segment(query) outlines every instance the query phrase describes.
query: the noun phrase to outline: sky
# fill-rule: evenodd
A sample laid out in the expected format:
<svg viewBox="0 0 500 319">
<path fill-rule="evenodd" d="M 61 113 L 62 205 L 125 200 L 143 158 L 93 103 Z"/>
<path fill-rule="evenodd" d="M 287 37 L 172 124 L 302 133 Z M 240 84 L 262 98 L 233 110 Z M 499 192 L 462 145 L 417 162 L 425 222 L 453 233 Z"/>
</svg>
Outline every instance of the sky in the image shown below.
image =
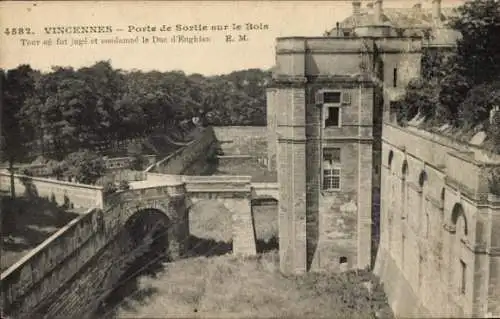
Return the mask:
<svg viewBox="0 0 500 319">
<path fill-rule="evenodd" d="M 91 65 L 100 60 L 109 60 L 114 68 L 167 71 L 173 70 L 210 75 L 228 73 L 232 71 L 251 68 L 271 68 L 275 61 L 275 42 L 277 37 L 298 36 L 322 36 L 325 30 L 331 29 L 334 25 L 352 13 L 351 1 L 122 1 L 45 1 L 41 2 L 1 1 L 0 6 L 0 67 L 5 69 L 14 68 L 21 64 L 29 64 L 34 68 L 47 71 L 53 66 L 71 66 L 75 68 Z M 246 23 L 267 25 L 268 29 L 258 30 L 198 31 L 177 32 L 174 27 L 178 24 L 189 26 L 200 24 L 205 25 L 242 25 L 244 30 Z M 113 33 L 55 35 L 46 33 L 45 28 L 63 26 L 111 26 Z M 410 7 L 420 1 L 424 7 L 431 7 L 430 0 L 384 0 L 384 7 Z M 202 37 L 211 41 L 193 44 L 170 42 L 177 35 Z M 117 38 L 138 39 L 137 44 L 109 44 L 91 43 L 92 39 L 100 40 Z M 5 31 L 15 28 L 30 28 L 34 35 L 7 35 Z M 237 39 L 239 35 L 246 35 L 247 41 L 226 42 L 227 34 Z M 149 33 L 135 30 L 154 26 L 158 29 Z M 455 5 L 459 0 L 443 0 L 443 6 Z M 172 26 L 175 30 L 162 32 L 158 31 L 163 25 Z M 165 39 L 169 42 L 152 43 L 153 37 Z M 150 39 L 150 43 L 142 43 L 142 36 Z M 361 2 L 364 7 L 368 4 L 370 0 Z M 130 27 L 135 28 L 134 32 L 128 32 Z M 52 44 L 42 44 L 50 39 Z M 76 38 L 78 45 L 71 45 Z M 56 44 L 58 37 L 61 44 Z"/>
</svg>

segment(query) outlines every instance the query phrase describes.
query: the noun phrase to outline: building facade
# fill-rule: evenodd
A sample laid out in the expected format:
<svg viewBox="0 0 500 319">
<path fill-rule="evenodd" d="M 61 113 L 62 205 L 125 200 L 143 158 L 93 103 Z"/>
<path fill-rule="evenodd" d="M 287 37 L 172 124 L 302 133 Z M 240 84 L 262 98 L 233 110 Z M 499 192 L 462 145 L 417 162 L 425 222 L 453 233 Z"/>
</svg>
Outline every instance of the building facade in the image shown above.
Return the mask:
<svg viewBox="0 0 500 319">
<path fill-rule="evenodd" d="M 500 228 L 500 196 L 491 195 L 488 177 L 492 169 L 500 169 L 500 158 L 487 155 L 479 148 L 454 142 L 447 138 L 412 128 L 405 128 L 386 122 L 383 129 L 382 176 L 381 235 L 375 271 L 381 278 L 394 312 L 406 317 L 498 317 L 500 313 Z"/>
<path fill-rule="evenodd" d="M 282 270 L 286 272 L 301 272 L 310 269 L 339 269 L 355 267 L 363 268 L 371 265 L 373 261 L 372 232 L 377 237 L 378 229 L 372 229 L 372 218 L 377 219 L 380 195 L 381 139 L 384 110 L 388 110 L 390 102 L 401 94 L 409 81 L 419 75 L 422 43 L 421 37 L 395 34 L 392 27 L 385 22 L 383 12 L 379 10 L 350 29 L 350 34 L 340 34 L 343 26 L 338 24 L 334 36 L 307 38 L 294 37 L 277 39 L 276 58 L 272 87 L 267 92 L 268 103 L 269 163 L 277 169 L 280 188 L 280 245 Z M 359 2 L 353 2 L 353 14 L 357 15 Z M 381 1 L 377 1 L 376 6 L 382 6 Z"/>
<path fill-rule="evenodd" d="M 495 231 L 500 225 L 500 198 L 489 193 L 487 174 L 492 167 L 500 167 L 500 160 L 496 162 L 467 146 L 459 146 L 426 132 L 417 132 L 391 124 L 391 102 L 400 99 L 411 79 L 420 77 L 423 49 L 448 51 L 453 49 L 459 35 L 445 26 L 453 11 L 441 9 L 441 1 L 433 0 L 431 8 L 424 8 L 419 4 L 409 9 L 384 8 L 381 0 L 375 0 L 362 9 L 360 1 L 354 1 L 352 15 L 339 23 L 322 37 L 293 37 L 277 39 L 273 84 L 268 90 L 268 152 L 270 168 L 277 170 L 279 189 L 279 238 L 281 270 L 286 273 L 299 273 L 311 270 L 340 270 L 373 266 L 384 283 L 393 310 L 400 316 L 481 317 L 500 314 L 500 235 Z"/>
</svg>

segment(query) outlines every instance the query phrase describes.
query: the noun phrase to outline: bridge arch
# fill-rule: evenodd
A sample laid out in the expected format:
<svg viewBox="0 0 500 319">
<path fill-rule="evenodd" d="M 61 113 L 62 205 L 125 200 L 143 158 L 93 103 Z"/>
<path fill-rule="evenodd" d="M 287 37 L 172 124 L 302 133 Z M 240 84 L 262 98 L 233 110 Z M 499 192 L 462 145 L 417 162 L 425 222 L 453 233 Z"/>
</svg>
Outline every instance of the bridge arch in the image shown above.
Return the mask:
<svg viewBox="0 0 500 319">
<path fill-rule="evenodd" d="M 128 217 L 123 226 L 123 230 L 127 233 L 129 241 L 131 253 L 135 259 L 145 254 L 159 258 L 164 257 L 169 260 L 172 260 L 170 244 L 177 241 L 173 220 L 163 211 L 156 208 L 146 207 L 138 209 Z"/>
</svg>

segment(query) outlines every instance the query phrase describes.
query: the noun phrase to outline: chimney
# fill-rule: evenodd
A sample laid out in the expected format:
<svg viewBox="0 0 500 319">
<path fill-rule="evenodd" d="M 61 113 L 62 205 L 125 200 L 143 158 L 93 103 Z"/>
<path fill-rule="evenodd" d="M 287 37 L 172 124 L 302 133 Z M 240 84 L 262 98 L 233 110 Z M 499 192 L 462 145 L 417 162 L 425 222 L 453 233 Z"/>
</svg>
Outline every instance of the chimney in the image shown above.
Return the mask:
<svg viewBox="0 0 500 319">
<path fill-rule="evenodd" d="M 382 23 L 382 7 L 383 1 L 381 0 L 375 0 L 374 3 L 374 12 L 375 22 L 378 23 Z"/>
<path fill-rule="evenodd" d="M 441 0 L 432 0 L 432 17 L 433 21 L 437 22 L 441 21 Z"/>
<path fill-rule="evenodd" d="M 361 1 L 357 0 L 356 0 L 352 2 L 352 12 L 353 16 L 358 17 L 360 13 L 361 9 Z"/>
</svg>

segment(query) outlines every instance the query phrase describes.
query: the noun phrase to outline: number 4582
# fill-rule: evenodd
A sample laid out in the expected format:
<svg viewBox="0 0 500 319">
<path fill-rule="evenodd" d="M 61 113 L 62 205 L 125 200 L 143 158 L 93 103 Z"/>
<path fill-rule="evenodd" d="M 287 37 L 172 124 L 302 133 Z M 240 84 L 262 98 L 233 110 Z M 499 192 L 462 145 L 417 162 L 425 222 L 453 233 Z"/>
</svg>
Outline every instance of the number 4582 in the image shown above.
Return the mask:
<svg viewBox="0 0 500 319">
<path fill-rule="evenodd" d="M 31 30 L 31 28 L 25 27 L 20 27 L 16 28 L 6 28 L 4 32 L 7 35 L 30 35 L 34 33 Z"/>
</svg>

